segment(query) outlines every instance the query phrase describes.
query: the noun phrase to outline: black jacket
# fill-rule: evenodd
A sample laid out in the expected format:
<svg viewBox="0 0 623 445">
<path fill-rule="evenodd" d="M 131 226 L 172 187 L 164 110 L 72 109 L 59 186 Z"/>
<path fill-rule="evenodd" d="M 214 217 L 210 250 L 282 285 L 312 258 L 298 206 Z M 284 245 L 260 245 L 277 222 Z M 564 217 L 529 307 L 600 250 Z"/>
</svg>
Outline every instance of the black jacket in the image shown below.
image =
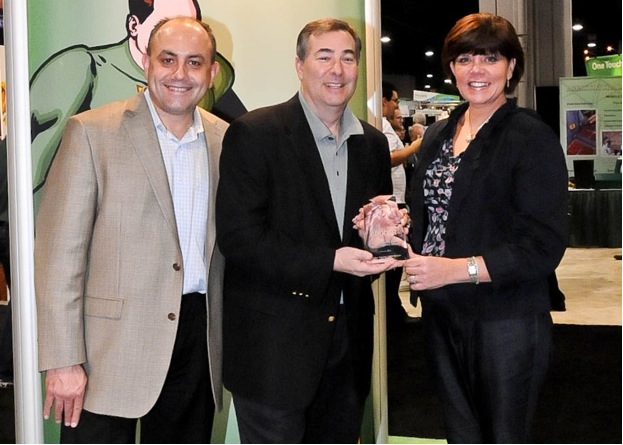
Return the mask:
<svg viewBox="0 0 623 445">
<path fill-rule="evenodd" d="M 474 317 L 486 319 L 505 318 L 548 311 L 550 307 L 547 278 L 556 268 L 563 256 L 568 240 L 568 223 L 567 204 L 568 176 L 562 148 L 555 133 L 532 111 L 517 107 L 515 99 L 511 99 L 491 117 L 462 155 L 460 166 L 455 174 L 446 227 L 446 246 L 444 256 L 454 258 L 483 255 L 492 283 L 448 285 L 440 289 L 420 293 L 424 310 L 430 304 L 442 304 Z M 431 125 L 425 134 L 419 156 L 420 162 L 412 180 L 411 199 L 412 224 L 411 241 L 414 252 L 420 252 L 428 221 L 428 216 L 424 207 L 423 179 L 430 164 L 437 156 L 445 139 L 453 137 L 458 120 L 468 106 L 464 104 L 453 111 L 449 118 Z"/>
<path fill-rule="evenodd" d="M 283 407 L 302 407 L 312 400 L 326 363 L 334 327 L 330 317 L 337 313 L 342 290 L 347 313 L 351 347 L 361 372 L 359 383 L 362 394 L 367 394 L 370 383 L 374 303 L 370 277 L 361 278 L 333 271 L 335 251 L 342 246 L 362 247 L 362 242 L 350 221 L 369 199 L 380 194 L 391 194 L 390 159 L 386 136 L 363 121 L 364 134 L 348 138 L 348 178 L 343 233 L 341 240 L 324 168 L 312 133 L 297 95 L 287 102 L 248 113 L 232 123 L 224 138 L 216 206 L 217 242 L 226 259 L 224 291 L 224 370 L 224 384 L 231 391 L 253 400 Z"/>
</svg>

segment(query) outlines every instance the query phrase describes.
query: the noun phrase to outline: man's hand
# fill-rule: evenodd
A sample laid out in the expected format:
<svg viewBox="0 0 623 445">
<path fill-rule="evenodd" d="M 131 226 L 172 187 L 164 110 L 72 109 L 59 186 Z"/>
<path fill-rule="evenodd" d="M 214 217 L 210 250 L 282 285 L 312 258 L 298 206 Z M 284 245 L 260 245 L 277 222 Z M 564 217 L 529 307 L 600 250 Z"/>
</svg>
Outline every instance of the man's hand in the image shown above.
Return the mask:
<svg viewBox="0 0 623 445">
<path fill-rule="evenodd" d="M 373 254 L 367 251 L 351 247 L 342 247 L 336 251 L 334 262 L 334 271 L 343 272 L 361 277 L 369 275 L 379 274 L 391 269 L 401 266 L 403 262 L 393 258 L 374 258 Z"/>
<path fill-rule="evenodd" d="M 84 396 L 87 382 L 87 375 L 81 365 L 72 365 L 72 366 L 47 370 L 45 379 L 46 393 L 43 410 L 43 415 L 46 420 L 50 417 L 50 412 L 53 404 L 54 406 L 54 415 L 56 423 L 60 423 L 64 420 L 65 426 L 70 426 L 74 428 L 78 425 L 83 405 Z"/>
</svg>

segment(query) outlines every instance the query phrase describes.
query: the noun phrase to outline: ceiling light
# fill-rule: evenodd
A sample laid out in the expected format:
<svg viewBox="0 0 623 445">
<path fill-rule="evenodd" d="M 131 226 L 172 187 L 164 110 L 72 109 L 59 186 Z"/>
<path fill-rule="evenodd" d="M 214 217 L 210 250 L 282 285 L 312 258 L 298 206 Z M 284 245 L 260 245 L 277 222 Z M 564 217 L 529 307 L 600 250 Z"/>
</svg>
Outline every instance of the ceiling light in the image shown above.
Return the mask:
<svg viewBox="0 0 623 445">
<path fill-rule="evenodd" d="M 428 57 L 430 57 L 434 55 L 434 52 L 429 50 L 430 51 L 426 51 L 425 54 Z"/>
<path fill-rule="evenodd" d="M 590 48 L 592 48 L 596 46 L 596 43 L 592 42 L 590 42 L 586 45 Z"/>
<path fill-rule="evenodd" d="M 428 85 L 428 84 L 423 87 L 426 89 L 430 89 L 431 87 L 431 85 Z"/>
<path fill-rule="evenodd" d="M 391 38 L 387 36 L 384 36 L 380 38 L 380 41 L 383 43 L 387 43 L 391 41 Z"/>
<path fill-rule="evenodd" d="M 444 83 L 448 84 L 452 84 L 452 83 L 451 79 L 446 79 L 445 78 Z"/>
<path fill-rule="evenodd" d="M 579 31 L 583 29 L 583 25 L 580 24 L 576 24 L 572 26 L 572 29 L 575 31 Z"/>
<path fill-rule="evenodd" d="M 426 77 L 429 78 L 433 78 L 433 74 L 427 74 Z"/>
</svg>

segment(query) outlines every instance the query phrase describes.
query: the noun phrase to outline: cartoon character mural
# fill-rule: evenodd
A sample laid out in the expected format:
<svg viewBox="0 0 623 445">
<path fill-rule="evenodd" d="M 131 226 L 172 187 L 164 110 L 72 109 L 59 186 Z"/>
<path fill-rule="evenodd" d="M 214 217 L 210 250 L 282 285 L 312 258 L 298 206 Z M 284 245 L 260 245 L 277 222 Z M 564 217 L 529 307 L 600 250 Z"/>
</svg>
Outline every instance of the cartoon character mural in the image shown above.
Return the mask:
<svg viewBox="0 0 623 445">
<path fill-rule="evenodd" d="M 142 66 L 142 56 L 145 51 L 150 33 L 156 23 L 166 17 L 186 15 L 202 18 L 198 0 L 128 0 L 128 12 L 125 24 L 127 35 L 118 42 L 96 46 L 77 44 L 62 49 L 53 54 L 39 66 L 33 74 L 30 81 L 33 182 L 36 204 L 40 198 L 38 193 L 44 184 L 47 172 L 57 150 L 67 119 L 75 114 L 115 100 L 119 100 L 131 96 L 144 88 L 146 84 Z M 219 53 L 216 58 L 221 67 L 212 87 L 200 105 L 227 120 L 231 120 L 247 110 L 233 91 L 234 73 L 232 65 Z"/>
</svg>

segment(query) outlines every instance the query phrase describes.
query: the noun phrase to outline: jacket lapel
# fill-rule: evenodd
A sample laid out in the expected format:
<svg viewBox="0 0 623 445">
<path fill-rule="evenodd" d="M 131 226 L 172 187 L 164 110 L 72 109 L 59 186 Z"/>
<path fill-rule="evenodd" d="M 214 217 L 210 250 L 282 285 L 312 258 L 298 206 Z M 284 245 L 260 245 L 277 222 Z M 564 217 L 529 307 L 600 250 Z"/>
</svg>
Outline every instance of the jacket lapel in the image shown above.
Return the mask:
<svg viewBox="0 0 623 445">
<path fill-rule="evenodd" d="M 219 178 L 219 164 L 222 145 L 222 140 L 227 127 L 223 122 L 206 113 L 201 112 L 201 114 L 207 146 L 208 164 L 209 188 L 208 218 L 206 230 L 206 235 L 205 252 L 209 271 L 211 255 L 216 242 L 215 219 L 215 212 L 214 212 L 217 189 Z"/>
<path fill-rule="evenodd" d="M 298 161 L 300 169 L 305 177 L 301 178 L 310 189 L 310 194 L 314 199 L 313 211 L 321 215 L 331 229 L 336 240 L 341 240 L 328 181 L 317 146 L 301 105 L 297 95 L 287 102 L 282 120 L 290 143 L 290 147 Z"/>
<path fill-rule="evenodd" d="M 364 201 L 364 191 L 367 189 L 365 185 L 366 181 L 365 175 L 366 167 L 364 164 L 369 160 L 360 154 L 368 152 L 365 150 L 366 138 L 361 135 L 353 135 L 348 140 L 348 176 L 343 233 L 344 235 L 343 240 L 344 244 L 349 244 L 351 235 L 355 233 L 352 229 L 352 219 L 358 212 Z"/>
<path fill-rule="evenodd" d="M 128 101 L 128 107 L 124 115 L 123 125 L 135 151 L 142 164 L 145 174 L 148 178 L 164 217 L 171 231 L 177 236 L 177 230 L 173 205 L 165 166 L 156 132 L 146 100 L 143 94 L 139 94 Z"/>
<path fill-rule="evenodd" d="M 498 123 L 502 121 L 507 115 L 514 105 L 514 101 L 510 100 L 499 108 L 490 119 L 489 123 L 482 128 L 478 133 L 478 137 L 471 142 L 467 150 L 462 154 L 463 158 L 459 167 L 455 174 L 454 183 L 461 185 L 453 187 L 453 193 L 449 210 L 448 224 L 453 223 L 451 222 L 462 213 L 454 210 L 460 208 L 462 202 L 470 191 L 472 182 L 477 171 L 480 169 L 481 163 L 488 161 L 489 156 L 482 157 L 483 152 L 491 145 L 491 135 Z M 461 109 L 457 108 L 455 111 L 452 124 L 449 124 L 446 128 L 450 127 L 454 133 L 456 126 L 456 121 L 460 118 L 461 114 L 460 110 L 467 107 L 464 104 Z M 448 131 L 442 131 L 448 137 L 452 137 L 452 134 L 448 135 Z M 437 146 L 441 147 L 441 143 Z"/>
</svg>

